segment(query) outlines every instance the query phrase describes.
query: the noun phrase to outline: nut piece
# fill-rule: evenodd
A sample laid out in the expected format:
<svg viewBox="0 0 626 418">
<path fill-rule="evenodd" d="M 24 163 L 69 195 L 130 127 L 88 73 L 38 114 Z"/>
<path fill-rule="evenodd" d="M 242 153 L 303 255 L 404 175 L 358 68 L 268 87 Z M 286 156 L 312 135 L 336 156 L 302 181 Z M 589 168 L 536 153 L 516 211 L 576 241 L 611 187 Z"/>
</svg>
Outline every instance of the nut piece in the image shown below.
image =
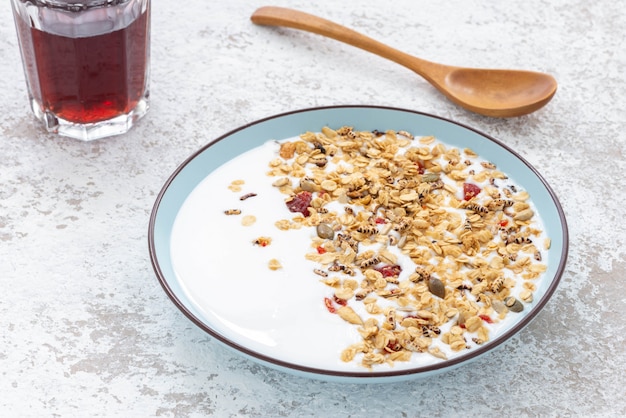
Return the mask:
<svg viewBox="0 0 626 418">
<path fill-rule="evenodd" d="M 526 221 L 531 219 L 534 215 L 534 214 L 533 210 L 529 209 L 524 209 L 516 214 L 514 217 L 515 220 L 520 221 Z"/>
<path fill-rule="evenodd" d="M 315 192 L 319 191 L 320 187 L 311 179 L 307 177 L 305 177 L 300 180 L 300 188 L 305 191 L 311 192 Z"/>
</svg>

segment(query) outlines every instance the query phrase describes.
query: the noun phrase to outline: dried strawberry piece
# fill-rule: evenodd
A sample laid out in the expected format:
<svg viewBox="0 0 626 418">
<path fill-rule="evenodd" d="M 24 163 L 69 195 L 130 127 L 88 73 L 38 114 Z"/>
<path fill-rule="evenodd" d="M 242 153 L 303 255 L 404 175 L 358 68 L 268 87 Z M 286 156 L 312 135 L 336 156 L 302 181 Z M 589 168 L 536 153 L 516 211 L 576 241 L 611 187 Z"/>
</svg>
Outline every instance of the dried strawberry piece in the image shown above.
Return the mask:
<svg viewBox="0 0 626 418">
<path fill-rule="evenodd" d="M 416 161 L 416 163 L 415 163 L 418 167 L 418 174 L 424 174 L 425 170 L 424 164 L 420 161 Z"/>
<path fill-rule="evenodd" d="M 330 298 L 326 297 L 324 299 L 324 303 L 327 309 L 330 313 L 336 313 L 336 309 L 333 305 L 333 301 Z"/>
<path fill-rule="evenodd" d="M 348 301 L 345 299 L 340 298 L 336 295 L 333 295 L 333 301 L 339 305 L 343 306 L 347 306 Z"/>
<path fill-rule="evenodd" d="M 470 200 L 481 192 L 481 188 L 478 186 L 474 184 L 470 183 L 464 183 L 463 186 L 463 196 L 464 200 L 468 201 Z"/>
<path fill-rule="evenodd" d="M 374 268 L 374 269 L 382 274 L 384 278 L 391 277 L 398 277 L 400 274 L 402 270 L 401 266 L 397 265 L 385 265 L 383 266 Z"/>
<path fill-rule="evenodd" d="M 486 315 L 480 314 L 482 315 L 478 315 L 480 319 L 481 319 L 486 322 L 491 324 L 491 323 L 495 322 L 487 315 Z"/>
<path fill-rule="evenodd" d="M 290 200 L 286 201 L 286 205 L 291 212 L 297 212 L 302 213 L 307 218 L 310 214 L 309 209 L 312 199 L 312 193 L 307 191 L 303 191 L 293 196 Z"/>
</svg>

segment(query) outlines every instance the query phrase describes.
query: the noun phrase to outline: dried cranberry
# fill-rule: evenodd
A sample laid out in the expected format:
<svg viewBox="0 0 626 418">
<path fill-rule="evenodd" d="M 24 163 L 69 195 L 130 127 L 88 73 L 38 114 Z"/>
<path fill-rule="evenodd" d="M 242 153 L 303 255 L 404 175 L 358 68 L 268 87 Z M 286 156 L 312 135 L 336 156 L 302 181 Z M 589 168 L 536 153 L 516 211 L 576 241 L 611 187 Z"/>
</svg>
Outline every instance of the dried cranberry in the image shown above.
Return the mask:
<svg viewBox="0 0 626 418">
<path fill-rule="evenodd" d="M 391 277 L 398 277 L 400 274 L 402 270 L 401 266 L 397 265 L 384 265 L 386 266 L 376 267 L 375 270 L 379 272 L 383 275 L 384 278 Z"/>
<path fill-rule="evenodd" d="M 309 209 L 308 209 L 312 200 L 312 193 L 307 191 L 302 191 L 291 198 L 286 204 L 288 208 L 291 212 L 297 212 L 302 213 L 307 218 L 310 214 Z"/>
<path fill-rule="evenodd" d="M 464 183 L 463 186 L 463 196 L 464 200 L 468 201 L 470 200 L 481 192 L 481 188 L 474 184 L 470 183 Z"/>
</svg>

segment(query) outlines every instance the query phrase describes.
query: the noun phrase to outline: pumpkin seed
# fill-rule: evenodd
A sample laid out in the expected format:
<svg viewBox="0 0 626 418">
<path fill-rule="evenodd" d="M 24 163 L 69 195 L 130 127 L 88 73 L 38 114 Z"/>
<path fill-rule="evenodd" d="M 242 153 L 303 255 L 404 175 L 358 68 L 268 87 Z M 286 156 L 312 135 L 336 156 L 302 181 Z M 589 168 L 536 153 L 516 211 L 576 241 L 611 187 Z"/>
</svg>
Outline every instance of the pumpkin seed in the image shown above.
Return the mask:
<svg viewBox="0 0 626 418">
<path fill-rule="evenodd" d="M 334 231 L 331 226 L 325 223 L 320 223 L 317 227 L 316 229 L 318 237 L 323 239 L 327 239 L 331 240 L 334 239 Z"/>
<path fill-rule="evenodd" d="M 432 183 L 438 181 L 440 178 L 439 174 L 430 172 L 431 173 L 426 173 L 422 176 L 422 180 L 423 182 Z"/>
<path fill-rule="evenodd" d="M 506 311 L 506 305 L 501 301 L 497 299 L 493 299 L 495 300 L 492 300 L 492 306 L 495 311 L 499 314 L 500 314 Z"/>
</svg>

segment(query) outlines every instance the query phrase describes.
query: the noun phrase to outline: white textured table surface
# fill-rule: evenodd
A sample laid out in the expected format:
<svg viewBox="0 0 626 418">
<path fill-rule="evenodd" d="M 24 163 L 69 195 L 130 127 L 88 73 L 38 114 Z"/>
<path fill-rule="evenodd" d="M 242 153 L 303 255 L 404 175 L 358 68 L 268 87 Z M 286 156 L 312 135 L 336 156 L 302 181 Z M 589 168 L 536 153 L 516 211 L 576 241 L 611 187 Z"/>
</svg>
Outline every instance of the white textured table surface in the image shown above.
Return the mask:
<svg viewBox="0 0 626 418">
<path fill-rule="evenodd" d="M 190 1 L 153 1 L 152 106 L 148 116 L 127 135 L 91 143 L 82 143 L 46 134 L 34 123 L 28 105 L 9 1 L 0 3 L 0 416 L 275 416 L 402 417 L 425 416 L 626 416 L 626 322 L 624 318 L 626 267 L 626 51 L 626 10 L 620 2 L 575 0 L 486 2 L 477 0 L 427 1 L 365 1 L 317 2 L 276 0 L 273 4 L 299 8 L 337 21 L 408 52 L 439 62 L 480 67 L 516 67 L 550 72 L 560 83 L 559 91 L 548 106 L 532 115 L 500 121 L 471 114 L 449 103 L 428 84 L 402 67 L 342 44 L 302 32 L 253 26 L 248 16 L 264 2 L 254 0 Z M 148 218 L 158 191 L 171 172 L 189 155 L 215 137 L 250 121 L 293 109 L 336 104 L 365 104 L 395 106 L 428 112 L 465 123 L 504 141 L 537 167 L 558 194 L 569 221 L 571 241 L 569 262 L 558 291 L 533 323 L 504 346 L 468 365 L 430 379 L 385 385 L 342 385 L 303 379 L 256 365 L 223 347 L 185 318 L 164 294 L 153 273 L 147 249 Z"/>
</svg>

